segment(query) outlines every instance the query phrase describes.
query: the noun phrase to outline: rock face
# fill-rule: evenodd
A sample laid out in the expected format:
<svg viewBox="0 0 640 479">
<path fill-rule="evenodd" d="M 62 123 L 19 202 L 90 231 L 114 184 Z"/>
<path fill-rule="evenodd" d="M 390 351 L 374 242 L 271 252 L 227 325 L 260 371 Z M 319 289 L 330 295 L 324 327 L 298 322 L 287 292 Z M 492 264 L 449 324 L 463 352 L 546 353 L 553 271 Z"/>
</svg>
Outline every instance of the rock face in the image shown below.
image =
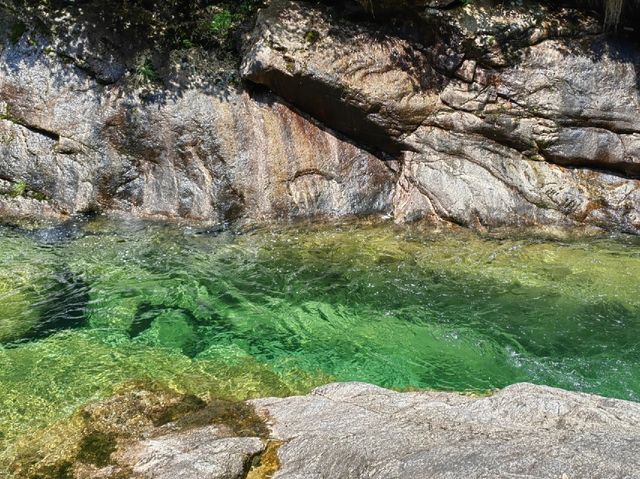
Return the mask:
<svg viewBox="0 0 640 479">
<path fill-rule="evenodd" d="M 383 161 L 307 120 L 269 92 L 250 94 L 236 87 L 211 85 L 182 87 L 179 72 L 166 81 L 177 86 L 148 92 L 141 88 L 133 91 L 118 84 L 103 85 L 99 80 L 105 76 L 63 61 L 76 51 L 53 52 L 45 40 L 34 46 L 25 33 L 15 44 L 7 40 L 0 51 L 0 179 L 7 185 L 0 189 L 0 212 L 19 214 L 69 214 L 97 211 L 124 211 L 141 217 L 176 218 L 221 223 L 240 219 L 263 220 L 295 217 L 387 214 L 391 209 L 396 173 Z"/>
<path fill-rule="evenodd" d="M 147 478 L 179 477 L 185 479 L 220 478 L 230 479 L 270 477 L 276 479 L 331 478 L 342 479 L 381 478 L 387 479 L 452 478 L 508 478 L 519 477 L 580 478 L 585 477 L 640 478 L 640 458 L 637 453 L 640 442 L 640 404 L 528 384 L 513 385 L 489 397 L 478 398 L 449 393 L 425 392 L 399 393 L 363 383 L 342 383 L 320 387 L 308 396 L 249 401 L 266 420 L 270 430 L 269 438 L 231 437 L 216 426 L 209 426 L 153 437 L 110 456 L 121 464 L 129 464 L 134 477 Z M 259 475 L 264 470 L 267 443 L 279 445 L 268 475 Z M 108 477 L 114 466 L 81 477 Z"/>
<path fill-rule="evenodd" d="M 468 225 L 498 225 L 587 223 L 635 232 L 640 228 L 639 152 L 640 130 L 640 104 L 637 74 L 640 56 L 631 44 L 605 39 L 596 20 L 576 11 L 512 2 L 500 8 L 489 0 L 447 10 L 427 10 L 409 34 L 399 28 L 350 21 L 336 8 L 279 0 L 261 14 L 241 70 L 246 79 L 263 84 L 329 126 L 361 142 L 403 159 L 394 202 L 394 216 L 401 221 L 428 217 Z"/>
<path fill-rule="evenodd" d="M 258 220 L 292 216 L 375 214 L 390 210 L 394 179 L 394 173 L 377 158 L 317 127 L 267 93 L 250 99 L 247 93 L 224 90 L 211 95 L 191 89 L 180 97 L 164 102 L 144 103 L 138 99 L 118 98 L 118 91 L 97 88 L 94 82 L 77 72 L 69 75 L 58 62 L 39 55 L 27 62 L 23 54 L 11 49 L 0 58 L 0 103 L 6 114 L 0 125 L 0 178 L 26 182 L 28 187 L 46 197 L 57 211 L 71 213 L 98 210 L 130 211 L 137 215 L 221 222 L 247 217 Z M 14 200 L 10 199 L 4 206 L 9 208 Z"/>
<path fill-rule="evenodd" d="M 399 222 L 421 220 L 446 221 L 468 226 L 591 225 L 634 233 L 640 233 L 640 99 L 638 88 L 640 53 L 631 41 L 603 36 L 600 21 L 578 10 L 536 2 L 478 0 L 467 5 L 446 1 L 365 1 L 369 15 L 355 2 L 313 2 L 274 0 L 259 15 L 254 31 L 244 39 L 241 72 L 247 83 L 242 86 L 219 80 L 223 68 L 213 52 L 190 49 L 173 51 L 161 85 L 131 84 L 131 51 L 122 63 L 108 41 L 93 42 L 83 29 L 49 38 L 30 32 L 17 35 L 10 16 L 0 22 L 0 212 L 16 214 L 59 215 L 98 211 L 121 211 L 144 217 L 177 218 L 220 223 L 238 220 L 262 221 L 295 217 L 387 215 Z"/>
</svg>

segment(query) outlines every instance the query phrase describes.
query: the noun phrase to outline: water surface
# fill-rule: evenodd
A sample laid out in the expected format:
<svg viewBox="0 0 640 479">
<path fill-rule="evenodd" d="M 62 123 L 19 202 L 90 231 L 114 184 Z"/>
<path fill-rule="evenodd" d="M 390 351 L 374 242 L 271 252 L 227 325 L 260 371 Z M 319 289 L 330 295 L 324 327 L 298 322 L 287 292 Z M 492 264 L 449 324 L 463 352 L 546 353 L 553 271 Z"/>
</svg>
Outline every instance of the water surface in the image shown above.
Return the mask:
<svg viewBox="0 0 640 479">
<path fill-rule="evenodd" d="M 147 381 L 197 395 L 236 398 L 305 393 L 315 386 L 332 381 L 363 380 L 395 389 L 422 388 L 481 391 L 526 381 L 640 401 L 640 240 L 626 236 L 551 241 L 538 238 L 501 239 L 462 231 L 445 231 L 366 224 L 260 229 L 240 234 L 138 222 L 98 220 L 42 229 L 0 227 L 0 452 L 16 441 L 69 416 L 78 406 L 107 396 L 129 381 Z"/>
</svg>

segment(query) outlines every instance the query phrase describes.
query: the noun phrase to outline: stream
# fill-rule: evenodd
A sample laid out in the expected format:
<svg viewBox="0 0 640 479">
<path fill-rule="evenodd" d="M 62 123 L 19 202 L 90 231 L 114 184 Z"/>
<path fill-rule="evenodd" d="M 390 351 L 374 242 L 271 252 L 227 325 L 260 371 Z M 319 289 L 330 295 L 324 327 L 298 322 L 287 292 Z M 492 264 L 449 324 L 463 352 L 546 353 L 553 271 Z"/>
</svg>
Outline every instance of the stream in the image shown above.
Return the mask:
<svg viewBox="0 0 640 479">
<path fill-rule="evenodd" d="M 282 226 L 235 231 L 99 218 L 37 228 L 12 225 L 0 226 L 0 451 L 17 440 L 62 420 L 83 404 L 109 396 L 127 383 L 150 383 L 192 394 L 236 399 L 308 393 L 315 386 L 334 381 L 364 381 L 399 390 L 430 389 L 482 392 L 525 381 L 631 400 L 640 401 L 640 238 L 627 236 L 563 237 L 482 235 L 468 231 L 360 223 Z"/>
</svg>

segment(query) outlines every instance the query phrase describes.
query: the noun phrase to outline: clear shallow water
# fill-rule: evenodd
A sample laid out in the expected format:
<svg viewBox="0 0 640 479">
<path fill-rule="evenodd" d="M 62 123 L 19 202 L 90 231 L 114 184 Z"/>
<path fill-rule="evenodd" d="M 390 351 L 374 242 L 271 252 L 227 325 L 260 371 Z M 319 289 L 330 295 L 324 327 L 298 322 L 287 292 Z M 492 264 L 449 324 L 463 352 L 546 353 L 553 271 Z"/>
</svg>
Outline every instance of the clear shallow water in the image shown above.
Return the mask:
<svg viewBox="0 0 640 479">
<path fill-rule="evenodd" d="M 640 401 L 640 239 L 626 237 L 553 241 L 537 239 L 493 239 L 469 233 L 396 228 L 391 225 L 348 225 L 217 234 L 156 224 L 96 221 L 63 228 L 27 231 L 0 227 L 0 450 L 70 415 L 78 406 L 109 395 L 129 381 L 148 381 L 184 392 L 233 398 L 306 393 L 313 387 L 334 380 L 361 380 L 393 388 L 427 388 L 480 391 L 526 381 Z"/>
</svg>

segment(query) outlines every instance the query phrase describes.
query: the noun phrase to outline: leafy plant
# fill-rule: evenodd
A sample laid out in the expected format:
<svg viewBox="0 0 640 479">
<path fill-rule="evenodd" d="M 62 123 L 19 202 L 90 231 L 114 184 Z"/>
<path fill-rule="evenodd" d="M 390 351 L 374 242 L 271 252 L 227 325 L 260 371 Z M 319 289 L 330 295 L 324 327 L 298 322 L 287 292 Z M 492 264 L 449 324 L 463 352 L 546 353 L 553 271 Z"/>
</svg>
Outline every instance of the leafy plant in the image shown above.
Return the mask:
<svg viewBox="0 0 640 479">
<path fill-rule="evenodd" d="M 157 72 L 151 60 L 147 59 L 137 67 L 136 71 L 136 75 L 143 80 L 147 82 L 152 83 L 158 81 L 159 77 Z"/>
<path fill-rule="evenodd" d="M 215 14 L 214 14 L 209 25 L 209 28 L 211 32 L 218 35 L 227 36 L 234 25 L 235 21 L 235 17 L 229 9 L 225 9 Z"/>
</svg>

